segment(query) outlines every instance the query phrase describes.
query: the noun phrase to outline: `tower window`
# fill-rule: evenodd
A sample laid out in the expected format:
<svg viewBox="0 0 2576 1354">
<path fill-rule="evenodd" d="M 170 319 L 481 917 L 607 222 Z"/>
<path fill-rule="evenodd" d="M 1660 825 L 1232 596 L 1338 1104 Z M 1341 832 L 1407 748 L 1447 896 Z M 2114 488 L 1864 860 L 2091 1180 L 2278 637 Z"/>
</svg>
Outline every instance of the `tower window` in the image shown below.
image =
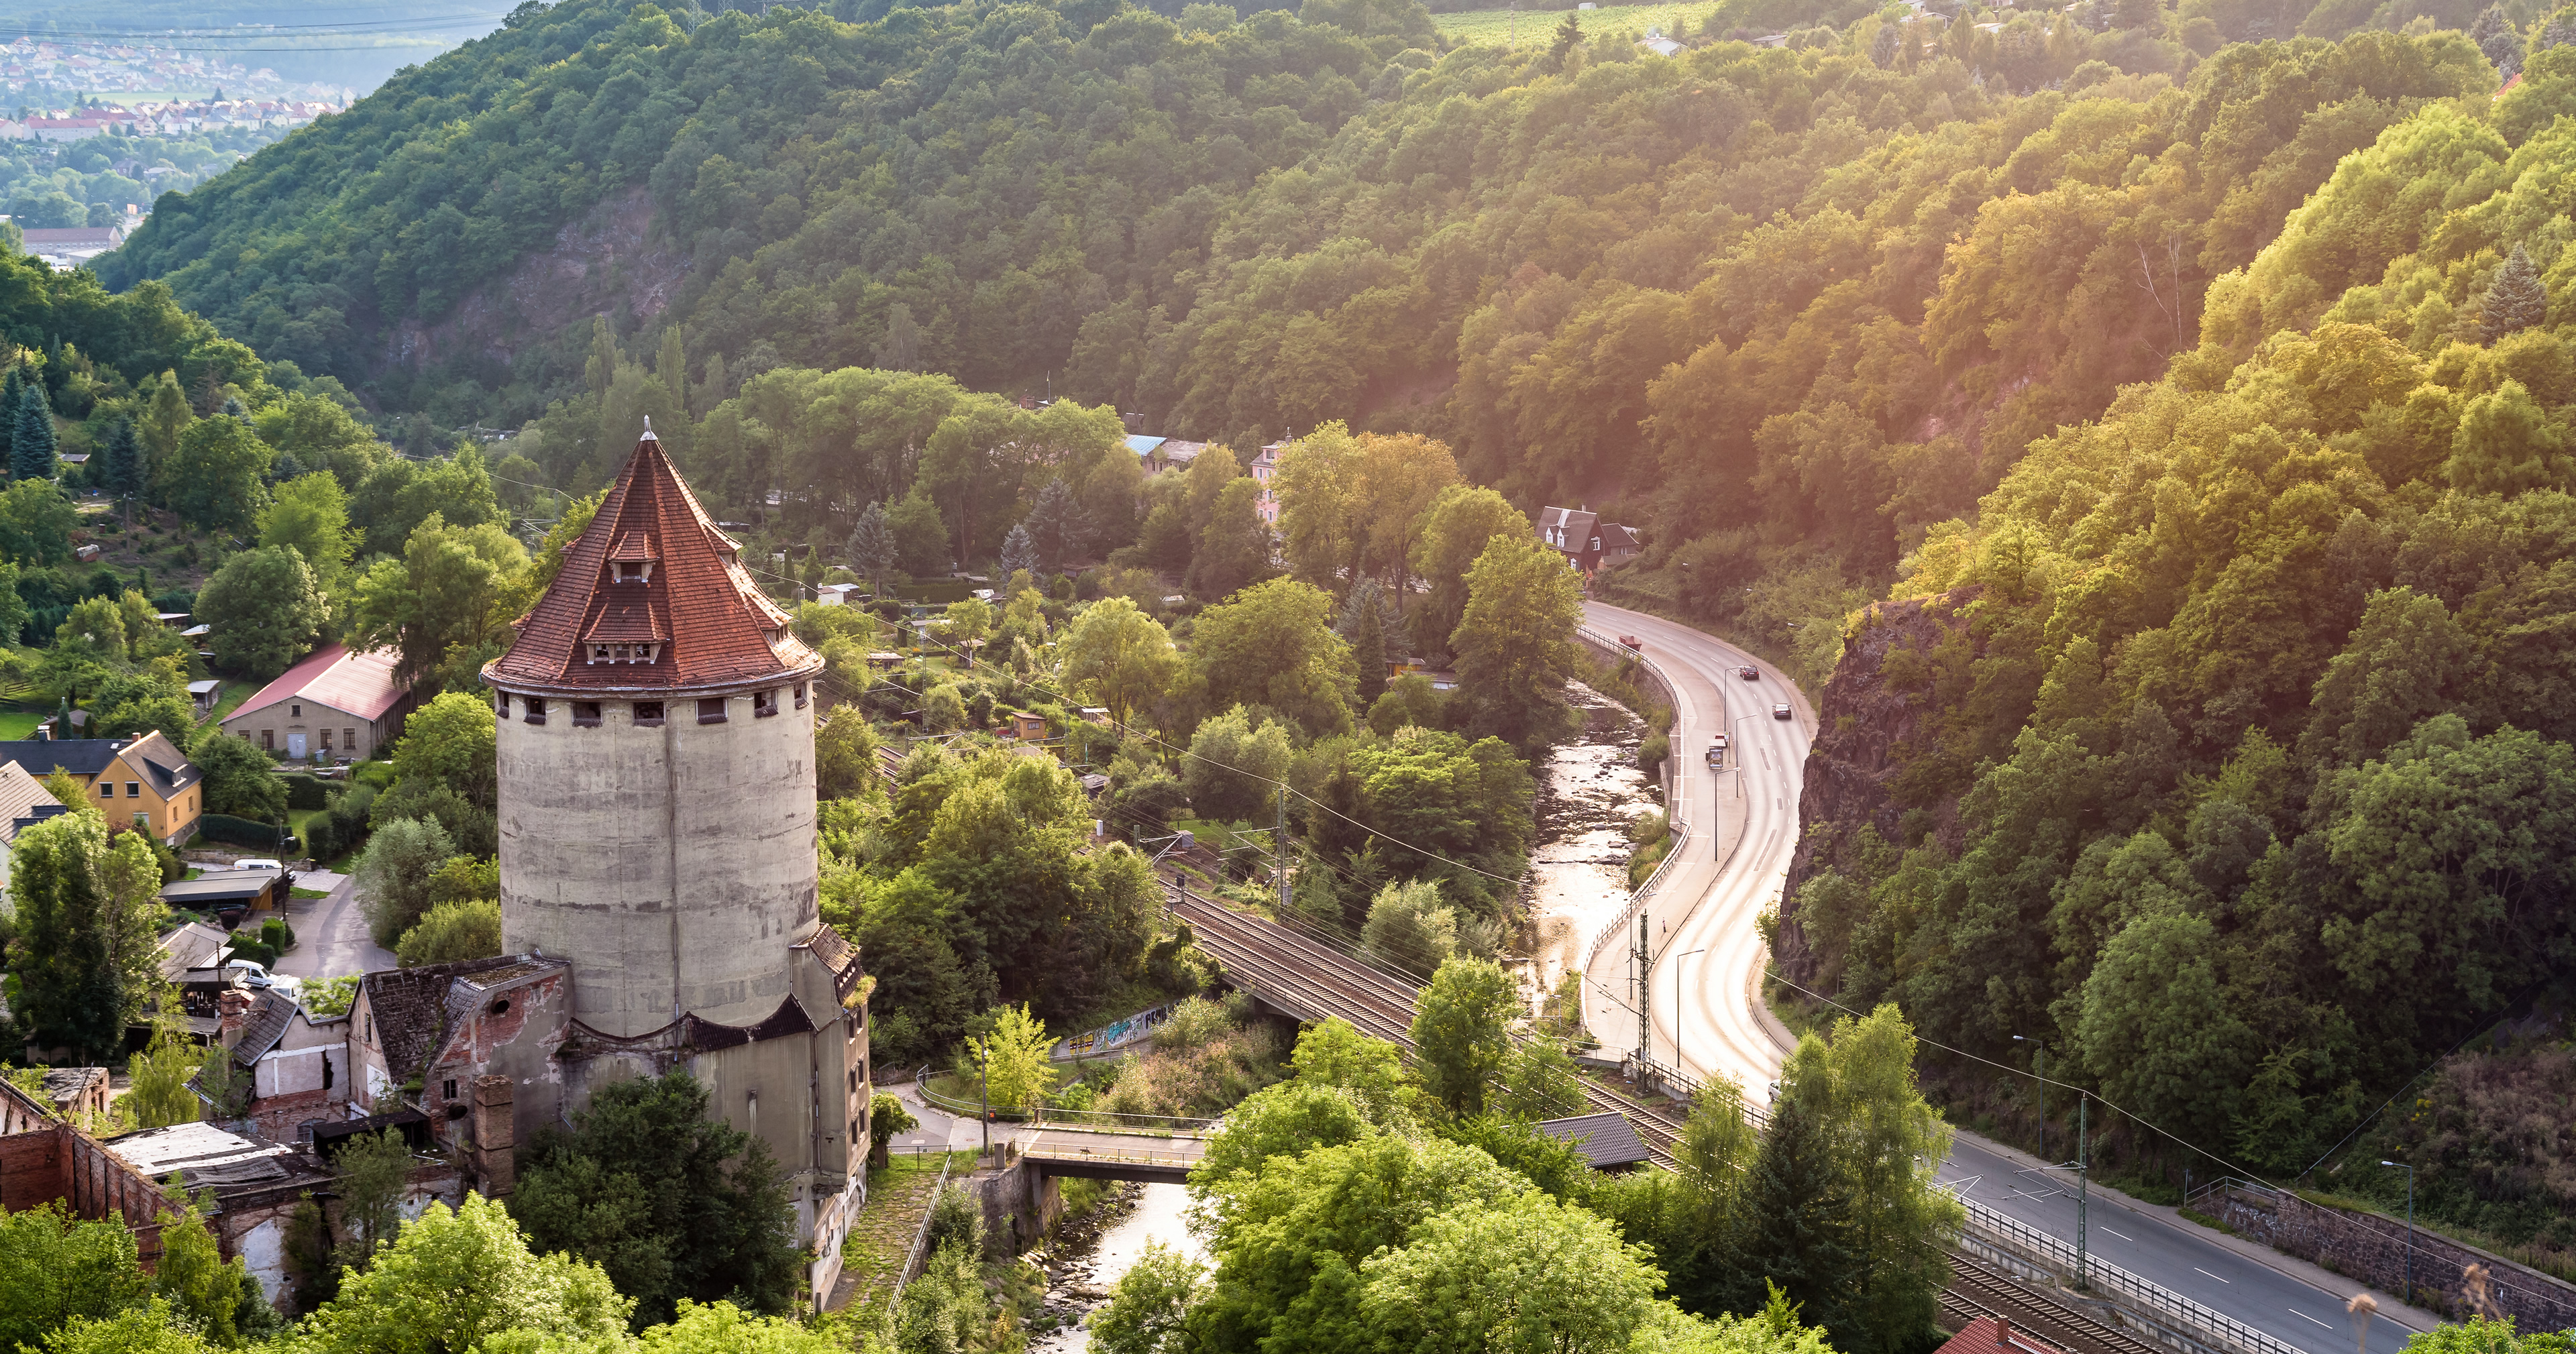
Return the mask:
<svg viewBox="0 0 2576 1354">
<path fill-rule="evenodd" d="M 442 1098 L 446 1100 L 454 1100 L 457 1095 L 457 1083 L 455 1079 L 443 1079 L 442 1090 Z"/>
<path fill-rule="evenodd" d="M 795 707 L 801 709 L 806 707 L 808 703 L 808 688 L 806 683 L 798 683 L 793 687 L 794 703 Z"/>
<path fill-rule="evenodd" d="M 637 726 L 654 727 L 662 726 L 665 722 L 665 708 L 663 702 L 637 702 L 633 708 L 633 721 Z"/>
<path fill-rule="evenodd" d="M 778 713 L 777 693 L 775 689 L 758 691 L 753 694 L 753 712 L 756 717 L 770 717 Z"/>
<path fill-rule="evenodd" d="M 504 692 L 495 692 L 495 711 L 497 718 L 505 720 L 509 718 L 509 696 Z"/>
<path fill-rule="evenodd" d="M 593 701 L 575 701 L 572 706 L 572 722 L 577 727 L 598 727 L 602 721 L 602 703 Z"/>
<path fill-rule="evenodd" d="M 698 723 L 703 724 L 723 723 L 727 721 L 726 702 L 725 698 L 705 698 L 698 701 Z"/>
<path fill-rule="evenodd" d="M 543 725 L 546 721 L 546 702 L 539 698 L 530 697 L 523 699 L 524 711 L 523 722 L 532 725 Z"/>
</svg>

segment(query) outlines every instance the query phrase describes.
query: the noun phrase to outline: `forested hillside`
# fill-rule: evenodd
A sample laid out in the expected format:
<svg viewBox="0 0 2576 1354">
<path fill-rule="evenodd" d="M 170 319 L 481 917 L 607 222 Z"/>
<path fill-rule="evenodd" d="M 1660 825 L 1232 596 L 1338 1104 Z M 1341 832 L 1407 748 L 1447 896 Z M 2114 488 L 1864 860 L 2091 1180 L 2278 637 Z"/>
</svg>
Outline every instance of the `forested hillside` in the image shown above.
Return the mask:
<svg viewBox="0 0 2576 1354">
<path fill-rule="evenodd" d="M 1937 527 L 1886 603 L 1854 619 L 1810 781 L 1809 814 L 1832 799 L 1800 870 L 1783 946 L 1806 981 L 1856 1003 L 1893 996 L 1937 1037 L 1998 1058 L 2045 1031 L 2051 1058 L 2137 1116 L 2262 1171 L 2298 1174 L 2367 1122 L 2351 1160 L 2362 1167 L 2402 1149 L 2435 1210 L 2534 1248 L 2563 1271 L 2575 1247 L 2564 1135 L 2512 1131 L 2530 1097 L 2565 1093 L 2564 981 L 2576 959 L 2576 797 L 2575 498 L 2567 425 L 2576 387 L 2570 252 L 2576 50 L 2543 53 L 2508 96 L 2426 105 L 2345 161 L 2250 265 L 2218 279 L 2199 338 L 2161 381 L 2127 388 L 2099 421 L 2038 438 L 1969 523 Z M 2368 1119 L 2413 1074 L 2510 1015 L 2484 1055 L 2443 1062 L 2410 1112 Z M 2396 1199 L 2403 1178 L 2361 1168 L 2333 1187 Z"/>
</svg>

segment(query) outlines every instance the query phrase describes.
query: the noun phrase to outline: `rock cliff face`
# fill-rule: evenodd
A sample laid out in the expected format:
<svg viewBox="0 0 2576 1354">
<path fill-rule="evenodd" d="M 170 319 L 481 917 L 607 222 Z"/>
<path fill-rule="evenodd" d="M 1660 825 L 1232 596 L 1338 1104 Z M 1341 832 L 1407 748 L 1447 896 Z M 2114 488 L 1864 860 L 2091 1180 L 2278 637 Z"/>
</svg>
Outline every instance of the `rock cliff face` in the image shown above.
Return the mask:
<svg viewBox="0 0 2576 1354">
<path fill-rule="evenodd" d="M 1849 640 L 1822 694 L 1818 732 L 1805 766 L 1799 818 L 1803 834 L 1788 874 L 1775 960 L 1800 981 L 1815 974 L 1815 958 L 1799 929 L 1796 913 L 1797 890 L 1810 878 L 1846 864 L 1860 828 L 1871 825 L 1890 844 L 1899 841 L 1901 822 L 1910 806 L 1931 811 L 1933 831 L 1946 840 L 1956 839 L 1957 801 L 1950 797 L 1929 805 L 1901 803 L 1894 786 L 1908 749 L 1929 736 L 1934 711 L 1919 683 L 1902 683 L 1888 671 L 1888 657 L 1901 649 L 1925 656 L 1968 624 L 1956 611 L 1971 595 L 1955 592 L 1938 598 L 1879 604 Z"/>
<path fill-rule="evenodd" d="M 625 309 L 641 320 L 661 313 L 687 271 L 687 259 L 652 227 L 656 205 L 642 185 L 609 197 L 558 230 L 550 247 L 523 255 L 509 273 L 475 288 L 446 316 L 432 323 L 404 319 L 383 334 L 377 367 L 427 368 L 462 353 L 508 365 L 524 345 L 552 340 L 570 323 Z"/>
</svg>

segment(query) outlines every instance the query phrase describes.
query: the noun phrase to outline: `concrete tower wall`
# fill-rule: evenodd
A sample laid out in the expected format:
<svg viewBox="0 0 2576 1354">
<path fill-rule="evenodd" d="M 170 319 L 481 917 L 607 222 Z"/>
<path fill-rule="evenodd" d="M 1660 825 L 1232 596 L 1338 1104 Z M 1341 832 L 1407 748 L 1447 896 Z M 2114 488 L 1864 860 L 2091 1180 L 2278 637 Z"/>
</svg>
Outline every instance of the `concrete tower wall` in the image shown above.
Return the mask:
<svg viewBox="0 0 2576 1354">
<path fill-rule="evenodd" d="M 653 1031 L 688 1013 L 726 1025 L 752 1025 L 771 1015 L 791 991 L 785 948 L 806 938 L 818 923 L 812 704 L 798 699 L 799 678 L 724 695 L 724 721 L 701 724 L 696 693 L 661 694 L 666 717 L 659 727 L 637 724 L 632 700 L 601 699 L 595 727 L 578 719 L 574 700 L 548 695 L 544 724 L 526 722 L 526 696 L 512 692 L 498 730 L 500 885 L 505 951 L 567 957 L 578 965 L 573 1014 L 601 1033 L 628 1037 Z M 775 714 L 755 714 L 755 691 L 773 692 Z"/>
</svg>

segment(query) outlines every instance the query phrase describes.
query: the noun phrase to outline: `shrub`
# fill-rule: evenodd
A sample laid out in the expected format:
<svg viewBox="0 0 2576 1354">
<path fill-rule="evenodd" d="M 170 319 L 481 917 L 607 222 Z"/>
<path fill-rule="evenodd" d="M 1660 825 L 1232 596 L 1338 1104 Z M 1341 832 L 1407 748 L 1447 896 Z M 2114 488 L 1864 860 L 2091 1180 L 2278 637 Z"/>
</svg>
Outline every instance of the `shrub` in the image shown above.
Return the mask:
<svg viewBox="0 0 2576 1354">
<path fill-rule="evenodd" d="M 281 778 L 287 787 L 289 809 L 299 811 L 327 808 L 330 801 L 330 787 L 318 778 L 309 775 L 291 774 Z"/>
</svg>

